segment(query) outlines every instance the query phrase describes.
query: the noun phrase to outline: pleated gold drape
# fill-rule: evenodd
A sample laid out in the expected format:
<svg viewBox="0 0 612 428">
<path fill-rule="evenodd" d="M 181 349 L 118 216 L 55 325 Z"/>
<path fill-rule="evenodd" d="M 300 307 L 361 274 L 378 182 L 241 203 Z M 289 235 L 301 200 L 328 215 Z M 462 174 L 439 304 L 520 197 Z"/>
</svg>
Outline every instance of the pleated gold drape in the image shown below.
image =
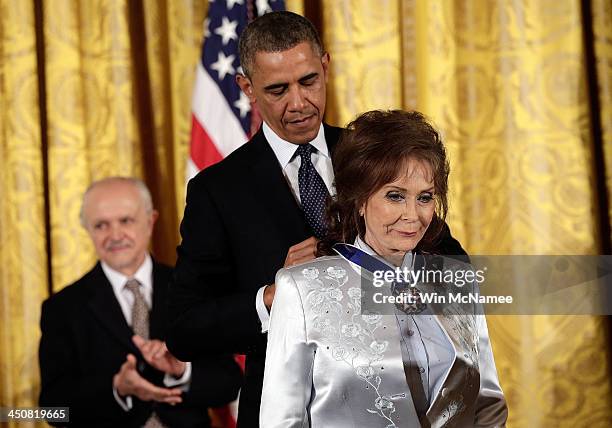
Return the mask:
<svg viewBox="0 0 612 428">
<path fill-rule="evenodd" d="M 332 60 L 327 120 L 341 126 L 361 111 L 374 108 L 415 108 L 429 115 L 444 133 L 452 159 L 450 227 L 471 254 L 598 254 L 607 238 L 600 233 L 602 207 L 596 189 L 594 145 L 599 137 L 604 157 L 606 190 L 612 190 L 612 5 L 607 0 L 591 0 L 592 24 L 599 112 L 592 110 L 593 93 L 589 89 L 581 5 L 588 2 L 548 0 L 504 1 L 347 0 L 289 1 L 288 9 L 307 13 L 320 26 Z M 48 294 L 48 276 L 56 291 L 83 274 L 94 261 L 93 251 L 77 220 L 81 194 L 92 180 L 115 174 L 140 176 L 148 182 L 161 215 L 153 242 L 156 257 L 172 263 L 184 198 L 184 170 L 190 126 L 190 104 L 194 67 L 199 57 L 206 1 L 51 0 L 24 1 L 0 0 L 0 406 L 35 405 L 38 392 L 37 344 L 40 303 Z M 605 323 L 600 317 L 491 317 L 489 322 L 500 378 L 510 404 L 510 427 L 607 426 L 612 418 L 609 357 Z M 612 198 L 608 198 L 607 217 L 612 217 Z"/>
<path fill-rule="evenodd" d="M 612 2 L 599 0 L 592 2 L 592 9 L 594 48 L 594 54 L 597 60 L 596 65 L 600 113 L 599 115 L 601 124 L 601 137 L 603 144 L 603 151 L 606 174 L 606 187 L 608 190 L 608 218 L 612 220 L 612 183 Z M 612 234 L 610 238 L 612 241 Z"/>
<path fill-rule="evenodd" d="M 594 134 L 601 132 L 606 169 L 608 195 L 612 186 L 612 5 L 606 0 L 591 2 L 600 111 L 593 112 L 587 79 L 587 69 L 581 1 L 423 1 L 415 0 L 371 2 L 364 1 L 324 2 L 325 41 L 332 54 L 332 108 L 327 118 L 342 125 L 360 111 L 375 108 L 415 108 L 429 115 L 444 132 L 452 162 L 450 227 L 470 254 L 598 254 L 609 237 L 600 235 L 600 210 L 608 211 L 596 189 Z M 489 326 L 500 377 L 510 408 L 509 427 L 609 427 L 612 421 L 607 320 L 599 317 L 540 316 L 490 316 Z M 600 129 L 594 129 L 593 115 L 599 115 Z"/>
<path fill-rule="evenodd" d="M 0 406 L 20 405 L 33 405 L 37 400 L 38 376 L 37 348 L 38 342 L 38 322 L 40 303 L 47 295 L 47 257 L 46 250 L 43 177 L 34 13 L 32 5 L 19 2 L 9 4 L 3 1 L 0 5 L 0 282 Z"/>
<path fill-rule="evenodd" d="M 158 258 L 172 263 L 182 205 L 185 175 L 183 166 L 190 132 L 190 103 L 194 68 L 198 58 L 204 10 L 202 2 L 138 2 L 103 0 L 78 1 L 43 1 L 44 55 L 47 120 L 52 276 L 54 290 L 59 290 L 89 268 L 95 258 L 86 234 L 77 221 L 81 195 L 91 181 L 113 175 L 131 175 L 141 177 L 148 183 L 161 219 L 155 232 L 154 251 Z"/>
<path fill-rule="evenodd" d="M 190 109 L 194 72 L 199 56 L 206 3 L 198 0 L 141 2 L 122 0 L 89 0 L 85 2 L 66 0 L 24 1 L 0 0 L 0 279 L 0 406 L 31 406 L 37 403 L 39 384 L 37 354 L 41 302 L 49 295 L 48 260 L 52 286 L 56 291 L 78 278 L 91 267 L 95 259 L 93 249 L 78 220 L 82 192 L 93 180 L 114 175 L 133 175 L 143 178 L 150 186 L 155 204 L 161 215 L 154 236 L 154 254 L 162 261 L 173 262 L 184 198 L 185 167 L 191 122 Z M 49 247 L 47 252 L 46 222 L 49 226 Z"/>
</svg>

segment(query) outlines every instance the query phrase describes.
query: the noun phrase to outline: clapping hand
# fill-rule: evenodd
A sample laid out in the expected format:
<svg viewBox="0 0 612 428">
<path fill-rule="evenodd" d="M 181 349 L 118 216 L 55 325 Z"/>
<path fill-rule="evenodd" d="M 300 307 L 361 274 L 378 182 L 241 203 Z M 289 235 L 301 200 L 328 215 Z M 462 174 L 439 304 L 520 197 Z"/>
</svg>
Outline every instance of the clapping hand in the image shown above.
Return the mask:
<svg viewBox="0 0 612 428">
<path fill-rule="evenodd" d="M 178 360 L 169 351 L 166 346 L 165 342 L 156 339 L 146 340 L 140 336 L 135 335 L 131 338 L 133 342 L 140 351 L 146 362 L 153 367 L 158 370 L 178 378 L 182 376 L 186 367 L 186 363 Z"/>
<path fill-rule="evenodd" d="M 174 405 L 182 402 L 181 394 L 181 390 L 177 388 L 164 388 L 154 385 L 142 377 L 138 372 L 136 368 L 137 363 L 136 358 L 133 354 L 128 354 L 124 363 L 121 367 L 119 372 L 113 377 L 113 386 L 122 397 L 133 395 L 144 401 L 156 401 Z"/>
</svg>

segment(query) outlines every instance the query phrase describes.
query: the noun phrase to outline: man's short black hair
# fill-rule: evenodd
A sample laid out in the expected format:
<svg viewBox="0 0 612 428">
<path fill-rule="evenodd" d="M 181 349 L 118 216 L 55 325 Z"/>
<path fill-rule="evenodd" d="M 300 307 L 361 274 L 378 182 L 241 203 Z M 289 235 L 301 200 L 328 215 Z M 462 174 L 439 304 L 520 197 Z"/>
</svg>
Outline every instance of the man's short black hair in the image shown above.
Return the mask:
<svg viewBox="0 0 612 428">
<path fill-rule="evenodd" d="M 249 23 L 242 33 L 239 42 L 239 52 L 241 65 L 245 76 L 250 77 L 255 59 L 255 55 L 259 52 L 280 52 L 290 49 L 303 42 L 309 42 L 315 52 L 322 56 L 324 52 L 319 34 L 311 22 L 302 16 L 288 11 L 278 11 L 268 13 Z"/>
</svg>

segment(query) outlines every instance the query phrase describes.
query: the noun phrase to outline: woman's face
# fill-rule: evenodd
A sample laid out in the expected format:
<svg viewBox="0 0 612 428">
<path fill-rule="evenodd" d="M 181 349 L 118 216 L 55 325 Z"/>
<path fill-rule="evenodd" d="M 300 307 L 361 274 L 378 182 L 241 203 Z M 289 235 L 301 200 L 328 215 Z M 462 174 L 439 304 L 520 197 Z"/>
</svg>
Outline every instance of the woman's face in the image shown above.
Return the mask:
<svg viewBox="0 0 612 428">
<path fill-rule="evenodd" d="M 422 238 L 432 220 L 435 208 L 433 176 L 430 165 L 426 162 L 415 160 L 408 160 L 398 178 L 394 181 L 385 185 L 374 193 L 360 209 L 360 213 L 364 218 L 366 228 L 365 237 L 365 242 L 378 254 L 397 266 L 401 265 L 404 256 L 407 251 L 413 250 Z"/>
</svg>

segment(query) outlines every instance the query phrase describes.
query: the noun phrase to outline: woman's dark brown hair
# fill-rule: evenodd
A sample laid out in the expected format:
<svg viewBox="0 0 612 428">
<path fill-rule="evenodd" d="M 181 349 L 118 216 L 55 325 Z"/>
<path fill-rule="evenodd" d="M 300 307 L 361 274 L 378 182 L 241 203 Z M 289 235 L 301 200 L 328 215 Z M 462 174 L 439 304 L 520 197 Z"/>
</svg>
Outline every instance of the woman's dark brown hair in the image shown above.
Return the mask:
<svg viewBox="0 0 612 428">
<path fill-rule="evenodd" d="M 347 126 L 333 154 L 336 195 L 328 205 L 326 213 L 328 229 L 326 237 L 319 243 L 318 250 L 319 255 L 328 255 L 333 253 L 331 246 L 338 242 L 353 243 L 358 234 L 363 240 L 365 232 L 365 223 L 359 212 L 360 207 L 377 191 L 386 184 L 395 181 L 403 171 L 408 160 L 423 161 L 430 165 L 433 176 L 436 210 L 430 226 L 417 248 L 429 252 L 435 252 L 436 239 L 444 226 L 448 205 L 447 196 L 449 167 L 444 146 L 438 133 L 427 121 L 421 113 L 397 110 L 385 111 L 376 110 L 361 114 Z"/>
</svg>

